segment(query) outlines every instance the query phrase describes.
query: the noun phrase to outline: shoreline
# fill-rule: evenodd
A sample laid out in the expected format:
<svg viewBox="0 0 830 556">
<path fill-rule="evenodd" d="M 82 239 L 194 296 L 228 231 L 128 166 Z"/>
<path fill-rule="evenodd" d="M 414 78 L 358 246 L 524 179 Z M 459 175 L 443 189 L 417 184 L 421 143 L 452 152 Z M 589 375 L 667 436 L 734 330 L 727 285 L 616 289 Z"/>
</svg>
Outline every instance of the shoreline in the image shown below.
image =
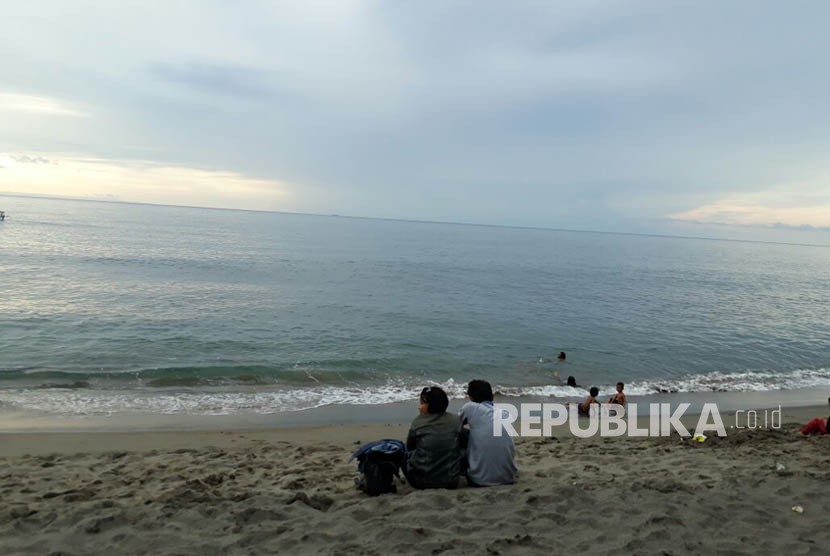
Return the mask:
<svg viewBox="0 0 830 556">
<path fill-rule="evenodd" d="M 283 429 L 297 427 L 322 427 L 335 424 L 352 425 L 375 425 L 410 422 L 417 410 L 416 398 L 411 401 L 369 405 L 329 405 L 308 409 L 270 413 L 234 414 L 230 415 L 125 413 L 108 415 L 59 415 L 17 410 L 3 409 L 0 403 L 0 434 L 16 434 L 57 432 L 149 432 Z M 721 413 L 733 413 L 738 410 L 771 410 L 780 407 L 790 410 L 827 407 L 829 391 L 812 388 L 780 391 L 665 393 L 642 396 L 629 396 L 629 405 L 636 404 L 640 415 L 648 413 L 650 404 L 669 404 L 673 409 L 683 402 L 691 405 L 685 413 L 690 416 L 698 415 L 705 404 L 715 403 Z M 577 399 L 527 396 L 516 397 L 496 395 L 496 402 L 517 405 L 527 403 L 565 403 Z M 457 412 L 466 400 L 451 399 L 448 411 Z"/>
<path fill-rule="evenodd" d="M 378 438 L 396 438 L 404 440 L 412 420 L 416 414 L 410 404 L 392 404 L 396 407 L 389 408 L 370 422 L 361 421 L 297 423 L 266 426 L 261 422 L 252 427 L 248 420 L 197 420 L 189 426 L 174 427 L 169 422 L 166 428 L 135 428 L 133 422 L 128 428 L 45 429 L 6 431 L 0 432 L 0 459 L 29 455 L 95 453 L 114 451 L 140 452 L 150 450 L 222 448 L 259 443 L 288 442 L 306 445 L 331 443 L 349 447 Z M 725 411 L 720 413 L 728 437 L 750 428 L 745 411 L 754 409 L 760 417 L 754 428 L 758 430 L 777 430 L 771 426 L 763 426 L 763 418 L 779 407 L 756 407 L 735 411 Z M 830 413 L 827 406 L 812 405 L 793 407 L 780 407 L 780 426 L 803 425 L 816 416 L 827 417 Z M 701 412 L 689 411 L 680 419 L 692 434 Z M 552 438 L 574 438 L 568 424 L 552 427 Z M 537 436 L 526 437 L 521 440 L 544 440 L 540 425 L 533 425 L 531 429 L 540 431 Z M 649 428 L 648 415 L 639 415 L 637 419 L 638 427 Z M 513 425 L 520 432 L 521 419 Z M 640 440 L 635 437 L 623 436 L 619 439 Z M 590 441 L 600 437 L 596 436 L 578 440 Z M 459 408 L 451 406 L 450 412 Z M 706 436 L 715 436 L 714 431 Z"/>
</svg>

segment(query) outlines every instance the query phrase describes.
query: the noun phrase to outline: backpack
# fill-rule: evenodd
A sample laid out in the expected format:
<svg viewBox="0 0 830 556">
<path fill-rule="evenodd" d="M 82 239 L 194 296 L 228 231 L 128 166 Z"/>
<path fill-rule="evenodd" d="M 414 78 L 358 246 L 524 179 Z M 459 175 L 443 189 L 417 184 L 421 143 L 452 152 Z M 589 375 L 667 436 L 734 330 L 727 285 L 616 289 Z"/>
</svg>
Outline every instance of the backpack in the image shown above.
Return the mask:
<svg viewBox="0 0 830 556">
<path fill-rule="evenodd" d="M 358 487 L 365 491 L 369 496 L 377 496 L 382 493 L 397 492 L 394 477 L 400 477 L 399 472 L 405 463 L 406 457 L 406 449 L 404 444 L 397 440 L 384 439 L 367 443 L 353 453 L 351 459 L 357 458 L 360 477 Z"/>
</svg>

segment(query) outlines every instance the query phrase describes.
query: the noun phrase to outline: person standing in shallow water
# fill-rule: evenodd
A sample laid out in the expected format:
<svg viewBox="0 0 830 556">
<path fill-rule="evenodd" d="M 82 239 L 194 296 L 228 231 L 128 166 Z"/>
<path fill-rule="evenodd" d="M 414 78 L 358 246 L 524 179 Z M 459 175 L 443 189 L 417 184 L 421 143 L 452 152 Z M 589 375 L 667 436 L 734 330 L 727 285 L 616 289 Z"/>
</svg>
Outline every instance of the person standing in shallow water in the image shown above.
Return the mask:
<svg viewBox="0 0 830 556">
<path fill-rule="evenodd" d="M 566 363 L 566 356 L 565 352 L 561 351 L 557 354 L 556 363 L 558 365 Z M 553 372 L 554 379 L 558 384 L 562 385 L 562 379 L 558 369 Z"/>
</svg>

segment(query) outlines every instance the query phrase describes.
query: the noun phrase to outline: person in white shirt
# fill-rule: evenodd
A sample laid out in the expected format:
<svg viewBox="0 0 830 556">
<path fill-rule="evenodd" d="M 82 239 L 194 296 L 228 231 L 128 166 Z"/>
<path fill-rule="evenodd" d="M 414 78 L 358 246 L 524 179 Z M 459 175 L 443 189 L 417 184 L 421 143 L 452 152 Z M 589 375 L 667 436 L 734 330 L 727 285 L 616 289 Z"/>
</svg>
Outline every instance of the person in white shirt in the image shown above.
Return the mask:
<svg viewBox="0 0 830 556">
<path fill-rule="evenodd" d="M 470 400 L 461 409 L 459 414 L 462 424 L 469 427 L 469 437 L 466 456 L 467 462 L 467 482 L 472 486 L 490 486 L 512 484 L 516 481 L 517 469 L 514 459 L 514 444 L 511 436 L 503 432 L 501 436 L 493 435 L 493 417 L 494 411 L 492 386 L 485 380 L 473 380 L 468 384 L 467 393 Z"/>
</svg>

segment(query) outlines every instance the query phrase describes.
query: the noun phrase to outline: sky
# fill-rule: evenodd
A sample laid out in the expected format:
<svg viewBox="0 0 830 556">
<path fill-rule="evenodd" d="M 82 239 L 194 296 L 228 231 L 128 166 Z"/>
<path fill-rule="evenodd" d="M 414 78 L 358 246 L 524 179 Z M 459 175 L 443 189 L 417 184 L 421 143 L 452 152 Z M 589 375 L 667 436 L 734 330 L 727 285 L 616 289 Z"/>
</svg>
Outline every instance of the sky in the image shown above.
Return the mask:
<svg viewBox="0 0 830 556">
<path fill-rule="evenodd" d="M 557 228 L 830 243 L 830 72 L 828 68 L 830 4 L 822 2 L 527 1 L 216 1 L 31 1 L 0 4 L 0 191 L 167 204 Z"/>
</svg>

